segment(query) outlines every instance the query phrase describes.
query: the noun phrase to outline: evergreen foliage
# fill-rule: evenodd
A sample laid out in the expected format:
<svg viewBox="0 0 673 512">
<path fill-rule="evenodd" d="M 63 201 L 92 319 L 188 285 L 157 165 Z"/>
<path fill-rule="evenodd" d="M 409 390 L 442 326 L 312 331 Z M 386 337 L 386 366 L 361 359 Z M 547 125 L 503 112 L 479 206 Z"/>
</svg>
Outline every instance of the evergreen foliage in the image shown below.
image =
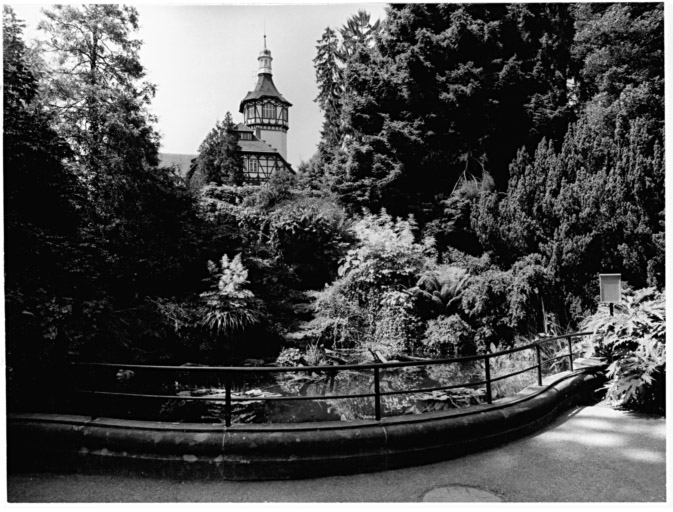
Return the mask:
<svg viewBox="0 0 673 512">
<path fill-rule="evenodd" d="M 437 197 L 447 196 L 462 174 L 490 172 L 501 189 L 507 182 L 507 164 L 523 144 L 533 146 L 545 135 L 562 134 L 572 114 L 567 95 L 566 80 L 570 77 L 571 63 L 569 50 L 573 33 L 573 21 L 567 6 L 546 4 L 513 5 L 393 4 L 374 46 L 360 45 L 351 55 L 344 69 L 344 86 L 341 100 L 343 132 L 347 137 L 335 157 L 337 161 L 329 171 L 334 175 L 333 185 L 346 202 L 375 209 L 384 207 L 394 215 L 415 214 L 422 225 L 435 215 Z"/>
<path fill-rule="evenodd" d="M 199 153 L 194 171 L 199 173 L 205 183 L 212 183 L 216 185 L 242 185 L 244 180 L 244 168 L 243 157 L 239 150 L 238 139 L 231 113 L 227 112 L 224 120 L 216 123 L 216 125 L 206 137 L 199 147 Z M 188 179 L 192 178 L 190 173 Z"/>
</svg>

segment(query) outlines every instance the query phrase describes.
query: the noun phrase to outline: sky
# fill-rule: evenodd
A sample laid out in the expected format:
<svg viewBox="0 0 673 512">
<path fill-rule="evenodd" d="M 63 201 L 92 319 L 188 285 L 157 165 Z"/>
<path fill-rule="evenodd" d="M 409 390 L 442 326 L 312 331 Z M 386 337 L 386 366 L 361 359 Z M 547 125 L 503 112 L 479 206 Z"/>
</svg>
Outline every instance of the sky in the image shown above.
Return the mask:
<svg viewBox="0 0 673 512">
<path fill-rule="evenodd" d="M 258 55 L 263 46 L 263 34 L 267 34 L 267 47 L 272 53 L 273 80 L 279 91 L 293 105 L 289 111 L 288 160 L 295 168 L 301 161 L 308 160 L 316 151 L 322 123 L 322 114 L 314 100 L 318 93 L 312 61 L 316 54 L 315 46 L 326 27 L 338 28 L 361 8 L 372 14 L 372 21 L 385 16 L 385 3 L 359 3 L 274 5 L 232 5 L 134 4 L 139 13 L 140 29 L 136 36 L 144 42 L 139 57 L 147 72 L 147 80 L 157 85 L 157 92 L 150 109 L 159 118 L 156 127 L 162 136 L 161 152 L 195 154 L 206 135 L 229 110 L 236 122 L 243 122 L 243 116 L 238 111 L 240 102 L 249 90 L 253 89 L 257 79 Z M 26 22 L 25 37 L 27 41 L 37 35 L 36 27 L 41 17 L 41 9 L 49 4 L 11 4 L 19 18 Z"/>
</svg>

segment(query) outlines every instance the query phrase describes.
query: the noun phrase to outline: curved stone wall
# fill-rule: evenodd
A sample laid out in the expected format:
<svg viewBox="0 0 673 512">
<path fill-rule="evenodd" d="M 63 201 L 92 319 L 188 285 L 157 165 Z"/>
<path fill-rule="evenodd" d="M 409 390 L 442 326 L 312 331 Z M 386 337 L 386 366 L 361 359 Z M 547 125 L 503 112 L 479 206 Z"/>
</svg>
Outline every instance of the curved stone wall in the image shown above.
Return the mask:
<svg viewBox="0 0 673 512">
<path fill-rule="evenodd" d="M 598 369 L 590 368 L 558 375 L 541 387 L 530 386 L 516 396 L 484 405 L 431 414 L 385 418 L 380 421 L 326 422 L 301 424 L 237 425 L 150 422 L 45 414 L 8 414 L 8 461 L 10 470 L 124 471 L 185 477 L 236 479 L 285 479 L 368 472 L 429 463 L 456 457 L 509 441 L 538 429 L 552 420 L 566 407 L 592 401 L 596 390 L 604 383 L 604 377 Z"/>
</svg>

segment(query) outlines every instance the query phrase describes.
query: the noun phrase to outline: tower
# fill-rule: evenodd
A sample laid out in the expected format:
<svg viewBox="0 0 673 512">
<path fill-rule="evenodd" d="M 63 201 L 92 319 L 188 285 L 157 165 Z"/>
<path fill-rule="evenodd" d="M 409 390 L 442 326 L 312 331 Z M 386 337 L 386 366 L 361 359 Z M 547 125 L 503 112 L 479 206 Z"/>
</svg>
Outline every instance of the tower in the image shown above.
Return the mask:
<svg viewBox="0 0 673 512">
<path fill-rule="evenodd" d="M 287 132 L 289 128 L 288 110 L 291 105 L 278 91 L 272 80 L 272 59 L 271 52 L 266 47 L 266 34 L 264 40 L 264 48 L 260 53 L 258 59 L 259 64 L 258 79 L 255 89 L 247 94 L 240 104 L 239 112 L 244 113 L 244 124 L 254 130 L 256 137 L 264 141 L 281 155 L 283 159 L 287 159 Z"/>
</svg>

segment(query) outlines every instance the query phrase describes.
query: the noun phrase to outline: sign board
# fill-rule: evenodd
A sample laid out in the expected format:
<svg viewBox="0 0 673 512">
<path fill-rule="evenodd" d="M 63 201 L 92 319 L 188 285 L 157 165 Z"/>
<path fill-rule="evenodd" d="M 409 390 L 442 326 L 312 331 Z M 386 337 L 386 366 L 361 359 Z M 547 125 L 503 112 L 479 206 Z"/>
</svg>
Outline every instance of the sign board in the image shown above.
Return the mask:
<svg viewBox="0 0 673 512">
<path fill-rule="evenodd" d="M 621 302 L 621 274 L 599 274 L 600 288 L 600 302 L 607 303 L 617 303 Z"/>
</svg>

